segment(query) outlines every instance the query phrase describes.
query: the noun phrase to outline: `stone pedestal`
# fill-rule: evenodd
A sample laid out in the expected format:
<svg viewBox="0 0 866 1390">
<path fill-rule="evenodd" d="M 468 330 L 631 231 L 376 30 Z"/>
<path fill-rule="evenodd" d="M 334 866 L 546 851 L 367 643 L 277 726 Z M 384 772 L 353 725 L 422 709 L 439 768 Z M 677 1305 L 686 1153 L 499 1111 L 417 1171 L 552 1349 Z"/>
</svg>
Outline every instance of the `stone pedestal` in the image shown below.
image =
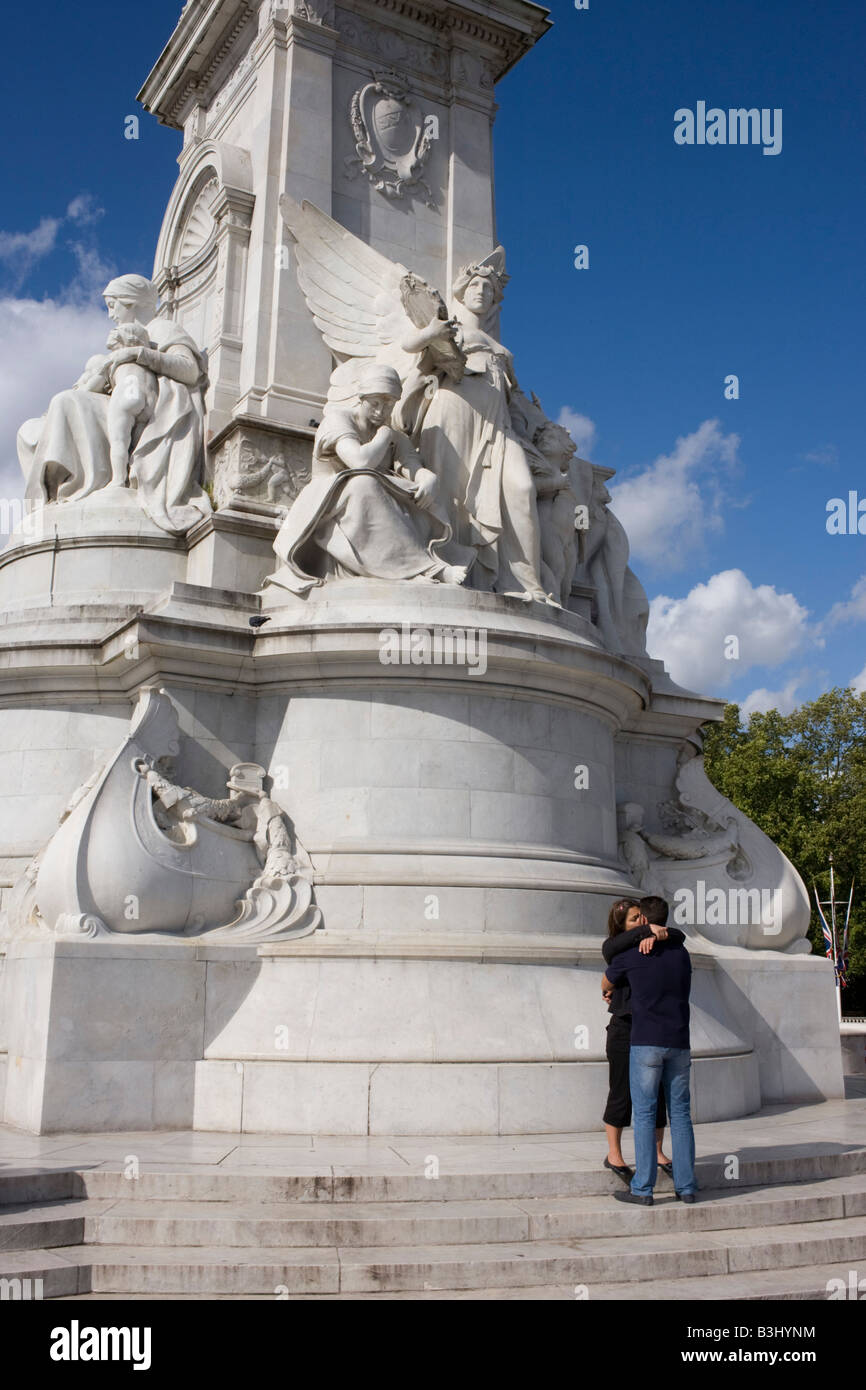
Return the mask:
<svg viewBox="0 0 866 1390">
<path fill-rule="evenodd" d="M 195 1065 L 202 1053 L 206 963 L 184 946 L 110 945 L 52 941 L 12 944 L 7 959 L 6 992 L 9 1058 L 5 1122 L 32 1132 L 184 1128 L 190 1123 L 194 1100 Z"/>
<path fill-rule="evenodd" d="M 184 943 L 21 942 L 10 946 L 8 963 L 9 1067 L 5 1122 L 33 1132 L 178 1128 L 236 1132 L 352 1134 L 534 1134 L 598 1128 L 608 1086 L 603 1034 L 607 1019 L 597 986 L 603 962 L 597 942 L 562 936 L 552 943 L 532 933 L 451 938 L 431 931 L 377 939 L 373 928 L 351 935 L 326 931 L 303 941 L 258 949 Z M 693 1116 L 699 1122 L 735 1118 L 769 1104 L 842 1096 L 841 1069 L 824 1008 L 833 973 L 820 960 L 781 961 L 733 951 L 722 963 L 705 942 L 690 943 L 695 970 L 692 1002 Z M 747 988 L 752 1010 L 740 1007 Z"/>
<path fill-rule="evenodd" d="M 248 623 L 256 598 L 180 583 L 128 626 L 139 656 L 124 662 L 132 682 L 157 668 L 181 718 L 178 779 L 217 795 L 232 762 L 251 758 L 265 767 L 311 861 L 325 929 L 301 940 L 252 948 L 173 940 L 16 941 L 8 948 L 9 1122 L 36 1131 L 190 1126 L 228 1131 L 376 1133 L 540 1133 L 599 1125 L 607 1077 L 600 941 L 610 901 L 634 890 L 617 856 L 615 811 L 618 786 L 669 796 L 680 752 L 706 714 L 705 703 L 669 684 L 653 663 L 628 662 L 603 650 L 591 625 L 579 616 L 442 585 L 333 582 L 302 600 L 272 592 L 258 636 Z M 823 961 L 718 945 L 692 933 L 694 1100 L 698 1119 L 732 1118 L 770 1103 L 841 1095 L 841 1066 L 831 971 Z M 403 634 L 470 634 L 475 663 L 414 663 Z M 387 633 L 397 633 L 409 660 L 382 661 Z M 71 794 L 73 774 L 58 791 Z"/>
<path fill-rule="evenodd" d="M 717 945 L 719 989 L 726 1006 L 738 1020 L 743 1036 L 751 1043 L 757 1058 L 762 1105 L 770 1105 L 844 1097 L 842 1057 L 838 1035 L 838 1021 L 833 1027 L 833 1015 L 836 1008 L 834 971 L 830 962 L 817 956 L 781 956 L 771 951 L 733 952 Z"/>
<path fill-rule="evenodd" d="M 187 573 L 187 549 L 183 538 L 169 534 L 149 519 L 130 488 L 101 489 L 80 501 L 48 504 L 34 508 L 14 532 L 0 558 L 0 610 L 8 621 L 35 619 L 34 611 L 57 608 L 68 613 L 72 606 L 84 606 L 92 614 L 109 607 L 113 611 L 138 609 Z"/>
<path fill-rule="evenodd" d="M 9 1062 L 5 1122 L 32 1131 L 194 1128 L 233 1132 L 381 1134 L 544 1133 L 596 1127 L 608 1082 L 603 1039 L 607 1019 L 598 993 L 599 947 L 565 937 L 552 948 L 536 935 L 453 941 L 431 934 L 377 942 L 371 929 L 352 938 L 324 932 L 310 943 L 256 949 L 176 943 L 93 942 L 15 943 L 8 960 Z M 718 1119 L 746 1113 L 760 1104 L 756 1057 L 746 1042 L 723 1020 L 713 960 L 697 957 L 694 1036 L 697 1119 Z"/>
</svg>

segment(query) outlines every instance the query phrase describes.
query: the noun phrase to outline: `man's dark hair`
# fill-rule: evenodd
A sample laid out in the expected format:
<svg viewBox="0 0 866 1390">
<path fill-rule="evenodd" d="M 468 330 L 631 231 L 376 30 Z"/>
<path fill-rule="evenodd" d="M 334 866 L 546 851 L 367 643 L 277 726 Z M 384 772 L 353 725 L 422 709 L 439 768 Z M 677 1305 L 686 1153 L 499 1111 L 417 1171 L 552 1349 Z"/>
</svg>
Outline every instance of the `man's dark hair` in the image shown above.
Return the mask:
<svg viewBox="0 0 866 1390">
<path fill-rule="evenodd" d="M 665 926 L 669 915 L 669 906 L 666 900 L 659 896 L 648 896 L 640 899 L 639 906 L 642 913 L 650 925 Z"/>
</svg>

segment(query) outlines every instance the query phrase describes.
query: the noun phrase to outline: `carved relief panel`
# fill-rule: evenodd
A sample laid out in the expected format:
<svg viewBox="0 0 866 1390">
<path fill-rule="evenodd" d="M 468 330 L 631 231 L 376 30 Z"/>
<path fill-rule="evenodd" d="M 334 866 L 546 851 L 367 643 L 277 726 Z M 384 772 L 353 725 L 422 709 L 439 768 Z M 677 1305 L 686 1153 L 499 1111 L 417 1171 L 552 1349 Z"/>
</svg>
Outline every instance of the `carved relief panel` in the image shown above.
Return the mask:
<svg viewBox="0 0 866 1390">
<path fill-rule="evenodd" d="M 212 454 L 210 468 L 212 479 L 214 505 L 219 509 L 238 506 L 276 516 L 280 509 L 287 509 L 310 479 L 311 441 L 302 438 L 244 426 L 233 431 Z"/>
<path fill-rule="evenodd" d="M 422 175 L 438 132 L 436 116 L 424 116 L 404 77 L 390 68 L 373 72 L 373 80 L 355 91 L 350 105 L 350 117 L 355 143 L 355 155 L 346 161 L 350 171 L 363 173 L 377 190 L 389 199 L 401 199 L 407 191 L 422 193 L 428 207 L 435 208 L 432 191 Z"/>
</svg>

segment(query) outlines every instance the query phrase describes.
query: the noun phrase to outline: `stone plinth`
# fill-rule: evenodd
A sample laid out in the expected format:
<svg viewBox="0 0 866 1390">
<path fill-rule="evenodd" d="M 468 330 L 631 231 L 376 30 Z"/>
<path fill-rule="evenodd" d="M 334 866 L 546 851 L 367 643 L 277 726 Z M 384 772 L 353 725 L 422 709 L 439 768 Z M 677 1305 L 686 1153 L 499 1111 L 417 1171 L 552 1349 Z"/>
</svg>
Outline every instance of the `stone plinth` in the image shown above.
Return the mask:
<svg viewBox="0 0 866 1390">
<path fill-rule="evenodd" d="M 312 856 L 334 925 L 353 927 L 363 922 L 385 931 L 435 919 L 446 929 L 518 931 L 540 913 L 537 931 L 593 930 L 602 899 L 628 891 L 616 853 L 614 736 L 640 707 L 645 688 L 642 673 L 601 651 L 591 625 L 572 613 L 540 613 L 524 603 L 439 585 L 340 581 L 286 604 L 286 595 L 272 586 L 264 594 L 264 613 L 271 616 L 257 643 L 257 663 L 271 692 L 259 700 L 258 753 L 277 785 L 291 786 L 297 831 Z M 294 683 L 281 695 L 270 673 L 291 668 Z M 429 641 L 429 661 L 412 662 L 410 647 Z"/>
<path fill-rule="evenodd" d="M 33 1132 L 194 1127 L 228 1132 L 419 1133 L 541 1133 L 598 1125 L 607 1082 L 603 1032 L 607 1019 L 597 986 L 602 967 L 599 945 L 564 939 L 554 951 L 544 943 L 449 943 L 441 938 L 404 943 L 336 940 L 321 932 L 310 945 L 278 948 L 219 947 L 179 942 L 20 942 L 10 945 L 8 963 L 9 1076 L 5 1121 Z M 713 960 L 697 952 L 694 1012 L 696 1111 L 698 1119 L 719 1119 L 750 1112 L 760 1104 L 755 1055 L 721 1005 Z"/>
<path fill-rule="evenodd" d="M 7 1123 L 35 1132 L 193 1127 L 223 1132 L 378 1134 L 527 1134 L 599 1128 L 607 1085 L 604 1037 L 607 1016 L 597 987 L 603 964 L 598 941 L 561 937 L 553 945 L 527 933 L 520 943 L 492 935 L 456 943 L 438 934 L 377 941 L 373 931 L 350 938 L 325 932 L 303 941 L 260 949 L 177 942 L 18 942 L 9 947 Z M 824 1007 L 834 985 L 826 962 L 733 951 L 721 961 L 714 947 L 695 939 L 689 942 L 695 969 L 692 1004 L 693 1114 L 699 1122 L 748 1115 L 762 1105 L 842 1096 L 841 1068 Z M 750 989 L 751 1011 L 740 1008 L 742 985 Z"/>
<path fill-rule="evenodd" d="M 101 606 L 117 610 L 140 608 L 175 581 L 186 577 L 187 559 L 185 540 L 167 533 L 148 518 L 131 488 L 102 489 L 81 501 L 45 504 L 29 512 L 0 555 L 0 612 L 13 616 L 17 613 L 74 605 Z"/>
<path fill-rule="evenodd" d="M 178 779 L 218 796 L 231 763 L 250 758 L 266 767 L 311 863 L 325 928 L 301 940 L 255 948 L 160 939 L 15 941 L 8 958 L 9 1122 L 35 1131 L 195 1126 L 219 1130 L 364 1133 L 542 1133 L 599 1125 L 606 1082 L 601 943 L 609 902 L 635 890 L 617 856 L 615 806 L 621 785 L 670 796 L 679 755 L 706 716 L 708 704 L 667 682 L 656 663 L 615 658 L 581 616 L 442 585 L 336 581 L 300 600 L 268 592 L 265 626 L 251 630 L 255 596 L 179 583 L 123 629 L 135 644 L 128 657 L 91 667 L 96 705 L 119 731 L 117 707 L 100 703 L 124 685 L 161 678 L 181 719 Z M 823 960 L 716 945 L 692 933 L 695 1115 L 700 1119 L 734 1118 L 769 1103 L 841 1095 L 841 1069 L 831 970 Z M 446 633 L 469 635 L 474 664 L 412 662 L 412 636 Z M 25 720 L 71 720 L 55 699 L 27 715 L 0 711 L 0 731 Z M 85 771 L 76 764 L 53 789 L 58 813 Z M 409 660 L 382 661 L 387 633 L 395 633 Z"/>
</svg>

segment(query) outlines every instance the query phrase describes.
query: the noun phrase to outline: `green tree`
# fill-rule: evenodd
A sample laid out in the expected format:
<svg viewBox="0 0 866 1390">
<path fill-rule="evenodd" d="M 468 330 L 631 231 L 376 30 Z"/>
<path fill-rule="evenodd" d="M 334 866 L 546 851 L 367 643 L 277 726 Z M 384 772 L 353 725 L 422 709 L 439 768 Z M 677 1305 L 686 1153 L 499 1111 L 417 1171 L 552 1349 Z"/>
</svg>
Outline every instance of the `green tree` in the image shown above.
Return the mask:
<svg viewBox="0 0 866 1390">
<path fill-rule="evenodd" d="M 844 1013 L 866 1013 L 866 693 L 857 696 L 850 688 L 835 688 L 786 716 L 775 710 L 751 715 L 744 725 L 738 705 L 728 704 L 722 722 L 704 727 L 706 770 L 713 784 L 778 844 L 800 873 L 814 902 L 813 883 L 817 883 L 822 898 L 829 897 L 829 854 L 835 859 L 837 897 L 846 896 L 853 878 L 855 887 L 850 944 L 849 983 L 842 996 Z M 813 908 L 810 935 L 815 951 L 825 952 L 818 912 Z"/>
</svg>

